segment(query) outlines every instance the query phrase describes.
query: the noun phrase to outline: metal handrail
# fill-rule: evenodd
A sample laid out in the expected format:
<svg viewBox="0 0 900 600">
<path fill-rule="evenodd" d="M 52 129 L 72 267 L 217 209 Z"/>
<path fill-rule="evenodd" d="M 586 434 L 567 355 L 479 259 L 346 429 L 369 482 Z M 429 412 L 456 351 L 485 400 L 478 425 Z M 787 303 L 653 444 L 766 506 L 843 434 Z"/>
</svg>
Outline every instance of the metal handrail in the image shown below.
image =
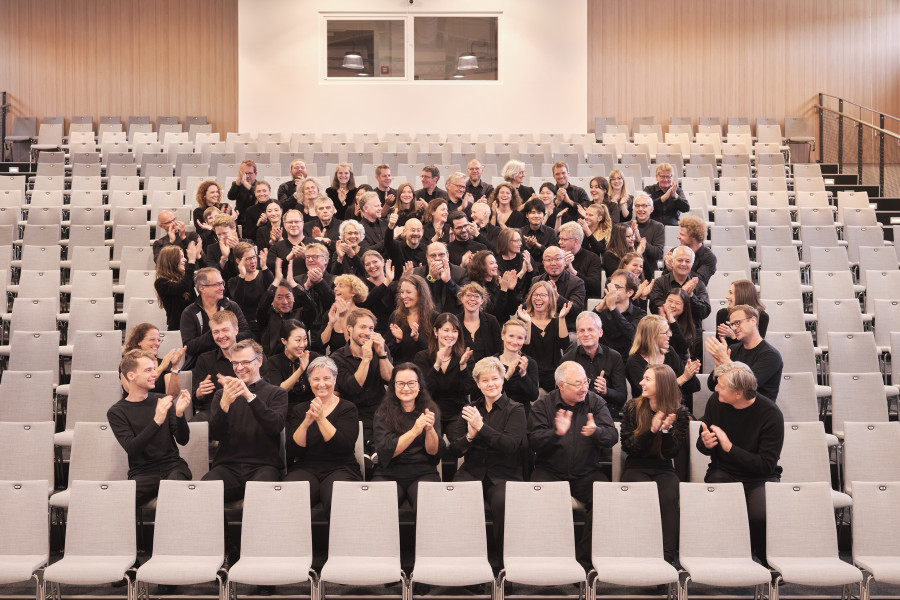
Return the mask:
<svg viewBox="0 0 900 600">
<path fill-rule="evenodd" d="M 874 130 L 894 138 L 900 140 L 900 135 L 870 123 L 833 109 L 824 106 L 818 103 L 817 108 L 839 115 L 842 117 L 866 126 Z"/>
</svg>

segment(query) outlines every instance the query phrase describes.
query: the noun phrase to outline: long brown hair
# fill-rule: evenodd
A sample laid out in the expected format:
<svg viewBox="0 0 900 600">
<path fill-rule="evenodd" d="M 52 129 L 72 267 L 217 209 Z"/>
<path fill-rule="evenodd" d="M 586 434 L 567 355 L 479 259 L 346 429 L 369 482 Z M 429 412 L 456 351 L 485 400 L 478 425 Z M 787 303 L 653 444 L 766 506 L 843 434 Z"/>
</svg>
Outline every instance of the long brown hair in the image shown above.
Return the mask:
<svg viewBox="0 0 900 600">
<path fill-rule="evenodd" d="M 659 364 L 657 365 L 648 365 L 644 371 L 654 371 L 656 387 L 656 411 L 662 411 L 665 415 L 677 413 L 682 401 L 682 395 L 677 382 L 677 377 L 669 365 Z M 636 425 L 634 432 L 634 436 L 640 436 L 650 430 L 655 411 L 650 406 L 650 399 L 642 395 L 633 399 Z M 651 450 L 662 459 L 661 436 L 656 436 L 651 445 Z"/>
<path fill-rule="evenodd" d="M 396 307 L 391 317 L 391 321 L 401 327 L 407 326 L 409 314 L 414 313 L 419 326 L 420 335 L 424 334 L 430 339 L 433 335 L 432 320 L 435 313 L 433 299 L 427 283 L 420 275 L 409 274 L 401 277 L 398 283 L 398 291 L 396 295 Z M 418 297 L 416 305 L 410 310 L 405 307 L 400 297 L 400 288 L 403 283 L 408 283 L 416 289 Z"/>
<path fill-rule="evenodd" d="M 748 280 L 738 280 L 731 283 L 734 287 L 734 305 L 747 305 L 756 309 L 761 312 L 765 310 L 765 306 L 761 301 L 759 293 L 753 283 Z"/>
</svg>

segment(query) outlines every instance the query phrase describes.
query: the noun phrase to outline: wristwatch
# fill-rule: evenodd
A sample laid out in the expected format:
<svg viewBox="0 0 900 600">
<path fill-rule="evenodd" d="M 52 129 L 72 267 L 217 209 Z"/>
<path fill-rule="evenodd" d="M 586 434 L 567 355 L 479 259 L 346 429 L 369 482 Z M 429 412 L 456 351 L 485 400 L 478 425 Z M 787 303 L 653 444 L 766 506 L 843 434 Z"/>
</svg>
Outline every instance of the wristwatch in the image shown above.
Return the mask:
<svg viewBox="0 0 900 600">
<path fill-rule="evenodd" d="M 433 277 L 433 276 L 429 274 L 426 276 L 426 280 L 433 283 L 437 281 L 437 278 Z"/>
</svg>

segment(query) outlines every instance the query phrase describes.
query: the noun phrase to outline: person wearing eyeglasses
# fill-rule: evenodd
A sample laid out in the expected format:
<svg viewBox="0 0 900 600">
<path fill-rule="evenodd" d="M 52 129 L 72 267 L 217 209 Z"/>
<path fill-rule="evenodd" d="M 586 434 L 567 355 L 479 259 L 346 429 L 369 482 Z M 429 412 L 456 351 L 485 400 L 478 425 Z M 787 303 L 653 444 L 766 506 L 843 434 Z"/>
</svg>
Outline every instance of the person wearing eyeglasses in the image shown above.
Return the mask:
<svg viewBox="0 0 900 600">
<path fill-rule="evenodd" d="M 675 289 L 680 289 L 687 293 L 689 300 L 691 313 L 695 327 L 698 331 L 702 329 L 702 322 L 711 312 L 711 304 L 706 286 L 693 269 L 694 259 L 694 252 L 687 246 L 677 246 L 672 254 L 672 271 L 655 279 L 648 298 L 648 314 L 658 314 L 660 308 L 665 302 L 669 292 Z"/>
<path fill-rule="evenodd" d="M 436 187 L 440 178 L 440 170 L 434 165 L 428 165 L 422 168 L 421 177 L 422 188 L 415 191 L 415 198 L 418 200 L 423 200 L 427 203 L 436 198 L 441 198 L 448 202 L 449 197 L 446 191 Z"/>
<path fill-rule="evenodd" d="M 398 501 L 401 505 L 407 498 L 415 510 L 417 503 L 418 484 L 423 481 L 437 482 L 441 480 L 438 470 L 441 455 L 445 447 L 441 431 L 441 417 L 439 408 L 432 400 L 427 388 L 424 375 L 417 365 L 406 362 L 394 367 L 387 391 L 374 417 L 374 446 L 378 456 L 372 481 L 395 481 L 398 489 Z"/>
<path fill-rule="evenodd" d="M 233 347 L 231 354 L 231 362 L 235 376 L 219 376 L 220 390 L 214 394 L 209 425 L 210 438 L 219 442 L 210 470 L 202 480 L 223 480 L 225 502 L 242 498 L 247 481 L 279 481 L 284 467 L 281 451 L 281 434 L 285 425 L 288 402 L 287 391 L 262 379 L 259 373 L 263 358 L 262 347 L 253 340 L 244 340 Z"/>
<path fill-rule="evenodd" d="M 334 282 L 335 276 L 327 271 L 329 256 L 328 250 L 324 245 L 316 243 L 306 245 L 304 258 L 307 272 L 297 277 L 298 288 L 308 296 L 308 300 L 303 300 L 304 308 L 301 312 L 302 319 L 312 330 L 319 331 L 323 330 L 327 321 L 329 310 L 335 300 L 334 289 Z"/>
<path fill-rule="evenodd" d="M 691 209 L 682 189 L 678 185 L 673 166 L 668 163 L 661 163 L 656 170 L 656 184 L 647 187 L 643 190 L 653 199 L 654 207 L 651 218 L 665 225 L 677 226 L 682 213 Z"/>
<path fill-rule="evenodd" d="M 447 178 L 446 188 L 448 195 L 448 207 L 450 212 L 461 211 L 468 213 L 470 207 L 475 202 L 475 198 L 466 192 L 467 184 L 467 179 L 466 175 L 460 172 L 453 172 Z"/>
<path fill-rule="evenodd" d="M 194 284 L 198 292 L 197 300 L 185 308 L 181 315 L 180 328 L 183 344 L 187 347 L 184 368 L 191 369 L 199 355 L 216 347 L 209 325 L 210 318 L 219 311 L 227 310 L 235 314 L 238 322 L 237 340 L 241 340 L 252 336 L 250 326 L 239 305 L 234 301 L 224 298 L 225 282 L 220 271 L 212 266 L 197 270 L 194 274 Z"/>
<path fill-rule="evenodd" d="M 567 270 L 566 253 L 560 246 L 552 246 L 543 251 L 543 262 L 544 273 L 532 281 L 545 281 L 552 284 L 560 298 L 560 302 L 568 302 L 572 305 L 567 317 L 567 325 L 574 330 L 575 318 L 586 307 L 586 298 L 585 283 L 581 278 Z"/>
<path fill-rule="evenodd" d="M 737 342 L 727 346 L 724 336 L 720 338 L 710 337 L 704 343 L 717 367 L 727 362 L 740 362 L 749 366 L 757 380 L 757 391 L 773 401 L 777 401 L 783 367 L 783 359 L 776 348 L 764 340 L 759 330 L 760 313 L 756 308 L 742 303 L 729 308 L 729 325 Z M 711 391 L 716 391 L 717 378 L 711 374 L 706 383 Z"/>
<path fill-rule="evenodd" d="M 645 310 L 632 301 L 639 287 L 638 279 L 635 274 L 624 269 L 617 269 L 608 279 L 606 293 L 601 302 L 594 309 L 599 314 L 604 334 L 604 345 L 615 350 L 625 359 L 628 355 L 633 342 L 637 325 L 646 314 Z"/>
<path fill-rule="evenodd" d="M 644 277 L 647 281 L 652 280 L 659 260 L 663 258 L 665 251 L 665 227 L 662 223 L 651 218 L 654 207 L 653 199 L 646 192 L 642 191 L 635 194 L 632 207 L 634 219 L 630 223 L 634 237 L 634 246 L 641 249 L 644 260 Z"/>
<path fill-rule="evenodd" d="M 584 504 L 587 512 L 583 535 L 578 544 L 577 553 L 579 560 L 590 559 L 592 490 L 594 481 L 608 481 L 598 463 L 604 449 L 614 446 L 619 437 L 606 403 L 601 396 L 590 390 L 590 382 L 581 365 L 572 361 L 564 361 L 557 368 L 553 376 L 558 388 L 533 403 L 528 421 L 528 438 L 531 449 L 535 454 L 531 481 L 569 481 L 572 496 Z"/>
<path fill-rule="evenodd" d="M 270 246 L 267 258 L 267 267 L 274 271 L 276 259 L 282 259 L 282 270 L 285 275 L 289 260 L 298 259 L 294 265 L 294 275 L 298 276 L 306 272 L 306 266 L 304 261 L 306 245 L 316 241 L 304 234 L 304 217 L 302 211 L 295 209 L 289 209 L 284 212 L 283 221 L 284 231 L 282 237 Z"/>
</svg>

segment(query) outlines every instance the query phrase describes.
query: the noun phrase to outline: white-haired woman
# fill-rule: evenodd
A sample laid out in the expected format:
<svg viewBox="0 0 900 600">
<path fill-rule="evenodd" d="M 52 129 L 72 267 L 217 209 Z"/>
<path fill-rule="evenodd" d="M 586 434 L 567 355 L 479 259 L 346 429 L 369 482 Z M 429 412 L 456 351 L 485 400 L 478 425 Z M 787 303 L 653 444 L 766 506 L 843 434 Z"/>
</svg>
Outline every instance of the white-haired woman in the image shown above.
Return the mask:
<svg viewBox="0 0 900 600">
<path fill-rule="evenodd" d="M 311 504 L 316 505 L 320 500 L 326 511 L 330 509 L 333 483 L 337 481 L 359 481 L 362 477 L 354 450 L 359 431 L 359 419 L 356 406 L 348 400 L 339 398 L 335 392 L 338 369 L 334 361 L 327 357 L 320 357 L 313 360 L 307 369 L 307 375 L 314 398 L 295 407 L 287 421 L 288 442 L 287 449 L 290 465 L 284 481 L 308 481 L 310 485 Z"/>
</svg>

